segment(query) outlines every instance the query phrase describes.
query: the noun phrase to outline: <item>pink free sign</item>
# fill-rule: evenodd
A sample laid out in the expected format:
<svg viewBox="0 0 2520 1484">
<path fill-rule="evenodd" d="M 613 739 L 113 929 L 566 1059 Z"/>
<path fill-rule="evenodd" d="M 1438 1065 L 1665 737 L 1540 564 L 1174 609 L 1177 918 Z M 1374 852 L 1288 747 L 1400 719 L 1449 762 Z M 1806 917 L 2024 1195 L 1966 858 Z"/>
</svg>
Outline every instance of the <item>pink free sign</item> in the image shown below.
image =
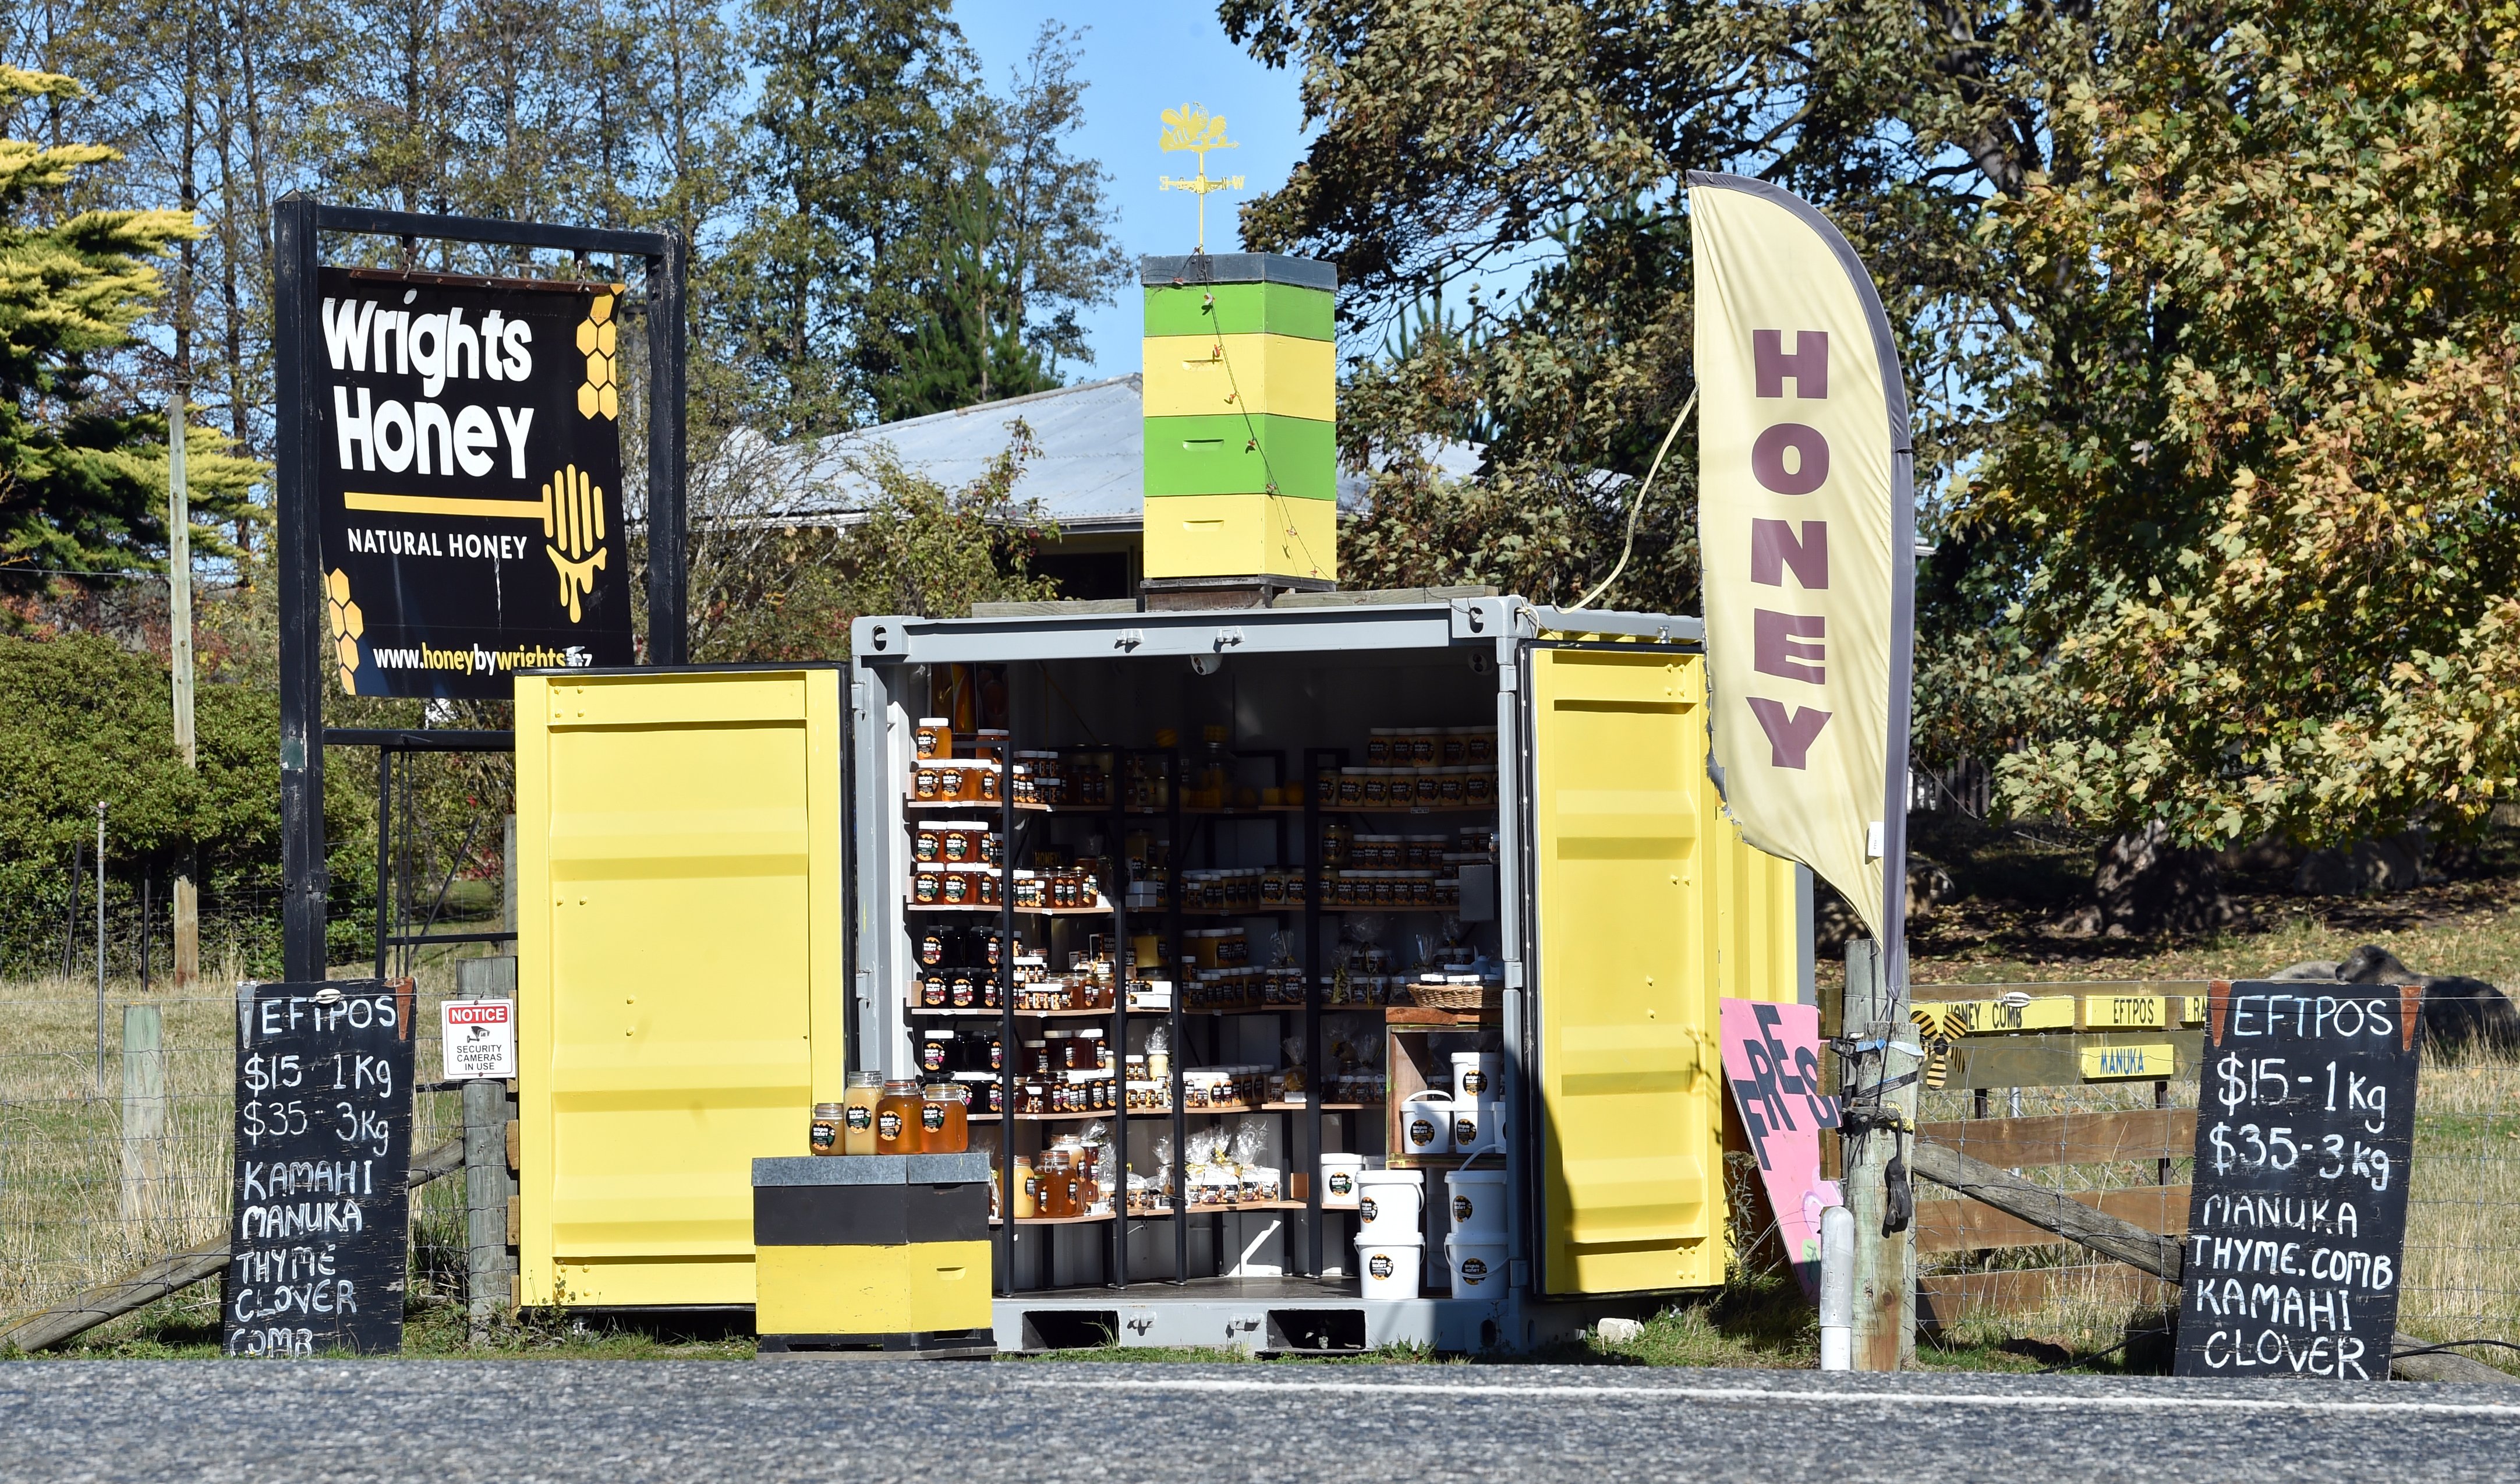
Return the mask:
<svg viewBox="0 0 2520 1484">
<path fill-rule="evenodd" d="M 1719 1005 L 1723 1068 L 1760 1169 L 1784 1246 L 1808 1297 L 1818 1299 L 1821 1211 L 1843 1202 L 1837 1183 L 1821 1178 L 1821 1130 L 1838 1127 L 1837 1101 L 1823 1095 L 1819 1012 L 1816 1007 L 1724 998 Z"/>
</svg>

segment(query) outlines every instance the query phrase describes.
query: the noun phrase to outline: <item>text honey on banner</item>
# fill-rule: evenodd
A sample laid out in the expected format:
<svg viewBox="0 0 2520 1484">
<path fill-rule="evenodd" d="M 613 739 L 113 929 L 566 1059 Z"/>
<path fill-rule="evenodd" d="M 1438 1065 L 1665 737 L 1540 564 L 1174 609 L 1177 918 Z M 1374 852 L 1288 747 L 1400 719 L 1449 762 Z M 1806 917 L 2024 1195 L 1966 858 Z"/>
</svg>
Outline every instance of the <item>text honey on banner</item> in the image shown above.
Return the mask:
<svg viewBox="0 0 2520 1484">
<path fill-rule="evenodd" d="M 1714 777 L 1729 813 L 1753 847 L 1805 864 L 1838 888 L 1884 946 L 1893 983 L 1904 979 L 1904 828 L 1912 612 L 1913 517 L 1907 396 L 1875 287 L 1844 237 L 1809 204 L 1773 185 L 1739 176 L 1689 172 L 1689 207 L 1696 277 L 1695 365 L 1701 446 L 1699 511 Z"/>
<path fill-rule="evenodd" d="M 620 285 L 480 279 L 327 267 L 319 276 L 322 353 L 314 391 L 321 448 L 316 484 L 330 644 L 341 689 L 359 695 L 508 698 L 516 669 L 629 665 L 633 657 L 620 458 Z"/>
</svg>

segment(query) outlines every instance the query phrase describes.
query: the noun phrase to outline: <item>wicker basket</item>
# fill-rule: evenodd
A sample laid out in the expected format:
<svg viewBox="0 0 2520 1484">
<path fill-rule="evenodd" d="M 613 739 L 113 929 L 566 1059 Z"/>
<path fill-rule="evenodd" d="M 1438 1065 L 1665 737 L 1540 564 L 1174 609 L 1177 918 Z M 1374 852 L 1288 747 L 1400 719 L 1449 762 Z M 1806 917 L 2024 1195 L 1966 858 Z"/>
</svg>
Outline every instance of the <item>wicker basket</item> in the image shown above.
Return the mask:
<svg viewBox="0 0 2520 1484">
<path fill-rule="evenodd" d="M 1436 1010 L 1465 1012 L 1498 1010 L 1503 1007 L 1503 986 L 1488 984 L 1475 986 L 1416 983 L 1409 986 L 1411 997 L 1418 1007 Z"/>
</svg>

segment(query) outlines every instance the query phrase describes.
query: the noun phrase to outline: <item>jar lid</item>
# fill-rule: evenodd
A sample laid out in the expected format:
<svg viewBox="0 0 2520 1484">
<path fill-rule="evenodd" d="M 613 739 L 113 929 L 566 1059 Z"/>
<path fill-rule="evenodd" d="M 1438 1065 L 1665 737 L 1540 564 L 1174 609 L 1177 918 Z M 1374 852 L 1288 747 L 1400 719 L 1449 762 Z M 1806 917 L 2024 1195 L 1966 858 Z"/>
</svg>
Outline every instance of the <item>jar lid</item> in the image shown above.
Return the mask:
<svg viewBox="0 0 2520 1484">
<path fill-rule="evenodd" d="M 853 1071 L 847 1074 L 846 1085 L 853 1088 L 862 1087 L 880 1087 L 885 1080 L 881 1071 Z"/>
<path fill-rule="evenodd" d="M 818 1119 L 839 1115 L 843 1110 L 843 1104 L 836 1102 L 816 1102 L 813 1107 L 813 1115 Z"/>
</svg>

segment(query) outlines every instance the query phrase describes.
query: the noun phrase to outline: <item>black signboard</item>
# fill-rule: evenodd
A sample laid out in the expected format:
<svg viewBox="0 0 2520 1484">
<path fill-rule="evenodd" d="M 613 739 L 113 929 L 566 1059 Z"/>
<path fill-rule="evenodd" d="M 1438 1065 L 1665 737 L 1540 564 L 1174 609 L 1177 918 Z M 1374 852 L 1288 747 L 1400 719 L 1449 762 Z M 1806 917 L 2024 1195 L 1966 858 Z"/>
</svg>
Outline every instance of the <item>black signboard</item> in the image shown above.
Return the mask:
<svg viewBox="0 0 2520 1484">
<path fill-rule="evenodd" d="M 2178 1375 L 2386 1379 L 2399 1298 L 2412 1143 L 2422 992 L 2415 987 L 2217 981 L 2209 994 L 2190 1215 L 2183 1261 L 2176 1368 Z"/>
<path fill-rule="evenodd" d="M 468 278 L 327 267 L 319 273 L 320 349 L 311 400 L 319 427 L 316 489 L 331 667 L 344 691 L 364 696 L 509 698 L 515 669 L 628 665 L 633 659 L 619 431 L 621 285 Z"/>
<path fill-rule="evenodd" d="M 231 1259 L 222 1282 L 223 1350 L 231 1356 L 300 1356 L 330 1352 L 387 1353 L 400 1349 L 405 1289 L 414 1047 L 411 980 L 258 984 L 240 994 Z"/>
</svg>

